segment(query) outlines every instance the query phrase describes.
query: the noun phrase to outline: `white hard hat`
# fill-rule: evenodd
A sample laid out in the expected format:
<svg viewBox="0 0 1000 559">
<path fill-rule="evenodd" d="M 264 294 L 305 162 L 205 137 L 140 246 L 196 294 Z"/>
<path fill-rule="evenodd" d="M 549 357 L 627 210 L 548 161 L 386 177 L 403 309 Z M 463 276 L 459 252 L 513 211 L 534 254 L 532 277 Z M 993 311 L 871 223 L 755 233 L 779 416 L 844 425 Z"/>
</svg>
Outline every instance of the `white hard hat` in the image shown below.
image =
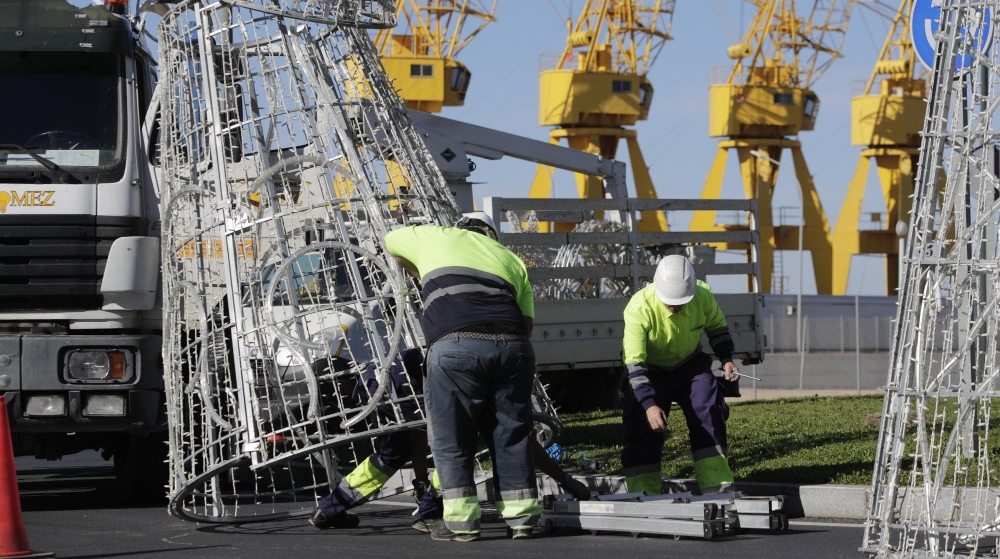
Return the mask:
<svg viewBox="0 0 1000 559">
<path fill-rule="evenodd" d="M 666 305 L 682 305 L 687 303 L 694 297 L 696 290 L 696 277 L 694 268 L 690 261 L 684 255 L 668 255 L 659 262 L 654 277 L 654 285 L 657 298 Z"/>
<path fill-rule="evenodd" d="M 497 241 L 499 237 L 499 231 L 490 215 L 484 212 L 478 211 L 476 212 L 463 213 L 463 217 L 456 225 L 456 227 L 465 229 L 470 226 L 485 225 L 491 230 L 492 234 L 487 235 Z"/>
</svg>

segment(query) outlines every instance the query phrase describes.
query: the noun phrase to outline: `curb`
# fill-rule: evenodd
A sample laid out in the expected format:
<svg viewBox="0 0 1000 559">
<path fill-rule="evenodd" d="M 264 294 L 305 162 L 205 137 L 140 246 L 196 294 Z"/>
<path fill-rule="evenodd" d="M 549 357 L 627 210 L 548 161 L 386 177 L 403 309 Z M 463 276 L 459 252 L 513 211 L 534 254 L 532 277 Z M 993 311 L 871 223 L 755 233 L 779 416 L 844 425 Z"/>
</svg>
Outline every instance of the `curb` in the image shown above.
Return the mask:
<svg viewBox="0 0 1000 559">
<path fill-rule="evenodd" d="M 865 519 L 869 500 L 870 490 L 868 486 L 826 484 L 822 485 L 811 485 L 747 482 L 736 482 L 737 490 L 742 491 L 749 496 L 775 495 L 780 494 L 786 496 L 784 508 L 786 514 L 791 518 L 810 517 L 861 520 Z"/>
</svg>

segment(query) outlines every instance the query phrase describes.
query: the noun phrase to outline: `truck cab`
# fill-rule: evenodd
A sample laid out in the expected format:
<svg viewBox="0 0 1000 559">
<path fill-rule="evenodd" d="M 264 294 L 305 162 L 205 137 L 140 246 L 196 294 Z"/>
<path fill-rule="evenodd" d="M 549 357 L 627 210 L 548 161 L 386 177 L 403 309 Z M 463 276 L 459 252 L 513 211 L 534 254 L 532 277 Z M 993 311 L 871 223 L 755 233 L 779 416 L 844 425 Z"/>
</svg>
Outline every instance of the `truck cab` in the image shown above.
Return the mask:
<svg viewBox="0 0 1000 559">
<path fill-rule="evenodd" d="M 140 45 L 138 33 L 128 19 L 103 6 L 76 6 L 64 0 L 0 0 L 0 173 L 0 392 L 5 395 L 16 455 L 54 460 L 87 449 L 101 449 L 106 460 L 113 457 L 123 497 L 162 494 L 162 482 L 147 469 L 161 466 L 166 448 L 158 434 L 165 430 L 160 326 L 158 197 L 153 183 L 143 125 L 155 82 L 155 61 Z"/>
</svg>

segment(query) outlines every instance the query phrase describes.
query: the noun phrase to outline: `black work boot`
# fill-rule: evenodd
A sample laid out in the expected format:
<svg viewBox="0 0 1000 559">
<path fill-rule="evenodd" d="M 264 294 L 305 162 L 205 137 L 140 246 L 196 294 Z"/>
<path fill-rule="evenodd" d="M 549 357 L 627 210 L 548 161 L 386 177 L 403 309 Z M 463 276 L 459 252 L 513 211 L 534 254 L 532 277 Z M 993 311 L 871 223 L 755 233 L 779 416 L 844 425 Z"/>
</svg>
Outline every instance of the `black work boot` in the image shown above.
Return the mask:
<svg viewBox="0 0 1000 559">
<path fill-rule="evenodd" d="M 320 509 L 317 509 L 314 514 L 309 520 L 309 523 L 318 529 L 323 530 L 331 528 L 356 528 L 360 522 L 359 516 L 344 511 L 329 517 L 324 514 Z"/>
<path fill-rule="evenodd" d="M 469 542 L 478 540 L 480 536 L 479 532 L 473 533 L 456 533 L 447 528 L 443 519 L 435 519 L 430 526 L 430 530 L 432 539 L 438 541 L 450 541 Z"/>
<path fill-rule="evenodd" d="M 418 517 L 411 525 L 412 528 L 420 532 L 425 533 L 431 533 L 431 526 L 434 520 L 432 519 L 426 519 L 422 517 Z"/>
<path fill-rule="evenodd" d="M 506 531 L 507 537 L 513 539 L 531 539 L 532 535 L 533 527 L 529 526 L 523 526 L 515 528 L 508 527 Z"/>
</svg>

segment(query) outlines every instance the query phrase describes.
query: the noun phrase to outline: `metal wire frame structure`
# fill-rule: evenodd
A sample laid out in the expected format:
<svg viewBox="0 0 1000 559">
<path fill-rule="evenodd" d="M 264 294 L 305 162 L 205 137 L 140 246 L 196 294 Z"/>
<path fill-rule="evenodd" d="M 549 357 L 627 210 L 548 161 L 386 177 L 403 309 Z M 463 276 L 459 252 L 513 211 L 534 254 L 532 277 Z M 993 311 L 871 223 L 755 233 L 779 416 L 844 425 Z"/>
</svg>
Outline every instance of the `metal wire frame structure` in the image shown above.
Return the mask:
<svg viewBox="0 0 1000 559">
<path fill-rule="evenodd" d="M 615 244 L 583 245 L 569 244 L 558 248 L 529 245 L 517 245 L 512 249 L 530 267 L 548 266 L 563 267 L 577 267 L 627 265 L 631 258 L 629 245 Z M 632 296 L 629 278 L 570 278 L 566 279 L 537 279 L 532 281 L 535 298 L 549 300 L 628 297 Z M 610 233 L 627 231 L 626 227 L 616 220 L 588 220 L 574 226 L 572 233 Z M 527 212 L 523 223 L 515 212 L 509 210 L 506 214 L 513 233 L 538 232 L 538 220 L 536 211 Z M 643 265 L 655 265 L 657 258 L 644 248 L 640 247 L 637 256 Z"/>
<path fill-rule="evenodd" d="M 416 291 L 392 259 L 385 256 L 381 239 L 393 228 L 414 224 L 453 225 L 460 212 L 384 74 L 364 21 L 317 23 L 321 3 L 284 1 L 263 8 L 252 2 L 188 2 L 179 3 L 160 23 L 162 216 L 163 229 L 164 361 L 170 441 L 170 511 L 181 518 L 207 522 L 246 522 L 306 514 L 338 481 L 337 468 L 362 461 L 372 450 L 371 437 L 422 426 L 425 416 L 412 373 L 401 365 L 400 351 L 420 346 Z M 291 18 L 297 5 L 304 10 L 300 18 Z"/>
<path fill-rule="evenodd" d="M 630 278 L 571 278 L 552 281 L 541 297 L 551 299 L 621 298 L 633 296 Z M 629 245 L 615 244 L 581 245 L 564 245 L 559 248 L 551 265 L 562 267 L 612 266 L 627 266 L 633 257 Z M 578 223 L 571 232 L 583 233 L 614 233 L 627 231 L 627 227 L 620 222 L 608 220 L 592 220 Z M 641 246 L 635 256 L 642 265 L 655 265 L 658 259 Z"/>
<path fill-rule="evenodd" d="M 920 154 L 920 162 L 904 259 L 898 314 L 862 550 L 870 555 L 888 558 L 941 557 L 996 557 L 1000 540 L 1000 494 L 994 484 L 998 471 L 995 407 L 998 396 L 1000 309 L 997 297 L 1000 280 L 998 244 L 1000 137 L 995 117 L 1000 98 L 1000 41 L 990 42 L 985 21 L 1000 8 L 998 1 L 944 0 L 942 4 L 936 56 Z"/>
<path fill-rule="evenodd" d="M 272 15 L 272 16 L 347 27 L 381 29 L 394 27 L 397 22 L 395 0 L 224 0 L 224 4 Z"/>
</svg>

